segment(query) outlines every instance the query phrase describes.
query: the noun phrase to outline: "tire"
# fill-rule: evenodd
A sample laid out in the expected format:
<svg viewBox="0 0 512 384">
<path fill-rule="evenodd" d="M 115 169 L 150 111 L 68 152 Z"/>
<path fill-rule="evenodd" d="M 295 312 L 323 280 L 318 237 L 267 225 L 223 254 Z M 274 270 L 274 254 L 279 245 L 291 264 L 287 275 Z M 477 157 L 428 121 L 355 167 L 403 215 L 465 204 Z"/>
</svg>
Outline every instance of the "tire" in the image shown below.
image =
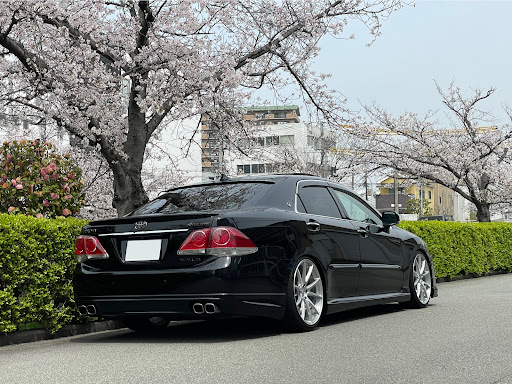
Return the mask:
<svg viewBox="0 0 512 384">
<path fill-rule="evenodd" d="M 324 292 L 324 283 L 323 278 L 317 266 L 313 260 L 307 257 L 302 257 L 295 262 L 290 275 L 287 288 L 286 307 L 286 311 L 284 321 L 286 328 L 291 331 L 300 332 L 310 331 L 316 328 L 320 321 L 324 312 L 325 305 Z"/>
<path fill-rule="evenodd" d="M 155 332 L 163 330 L 167 327 L 170 321 L 163 317 L 137 317 L 131 318 L 124 318 L 123 321 L 126 326 L 130 329 L 137 332 L 144 332 L 148 333 L 151 332 Z"/>
<path fill-rule="evenodd" d="M 411 295 L 411 298 L 409 302 L 403 303 L 404 306 L 410 308 L 424 308 L 428 306 L 431 297 L 432 287 L 432 281 L 431 268 L 428 260 L 423 253 L 418 253 L 411 264 L 410 269 L 409 283 Z"/>
</svg>

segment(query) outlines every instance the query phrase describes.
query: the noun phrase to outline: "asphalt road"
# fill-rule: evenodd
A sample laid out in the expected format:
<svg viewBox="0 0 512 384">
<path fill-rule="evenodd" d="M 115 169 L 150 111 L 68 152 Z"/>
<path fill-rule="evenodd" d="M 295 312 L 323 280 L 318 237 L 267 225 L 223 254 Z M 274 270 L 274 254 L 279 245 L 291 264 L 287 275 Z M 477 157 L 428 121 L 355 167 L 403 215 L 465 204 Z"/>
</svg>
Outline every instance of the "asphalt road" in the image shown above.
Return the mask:
<svg viewBox="0 0 512 384">
<path fill-rule="evenodd" d="M 440 294 L 427 309 L 403 310 L 393 304 L 351 311 L 326 317 L 318 330 L 309 333 L 297 334 L 282 333 L 273 321 L 249 319 L 174 324 L 164 333 L 154 336 L 139 335 L 126 329 L 0 348 L 0 383 L 230 383 L 455 383 L 478 383 L 499 384 L 512 383 L 512 274 L 439 284 Z"/>
</svg>

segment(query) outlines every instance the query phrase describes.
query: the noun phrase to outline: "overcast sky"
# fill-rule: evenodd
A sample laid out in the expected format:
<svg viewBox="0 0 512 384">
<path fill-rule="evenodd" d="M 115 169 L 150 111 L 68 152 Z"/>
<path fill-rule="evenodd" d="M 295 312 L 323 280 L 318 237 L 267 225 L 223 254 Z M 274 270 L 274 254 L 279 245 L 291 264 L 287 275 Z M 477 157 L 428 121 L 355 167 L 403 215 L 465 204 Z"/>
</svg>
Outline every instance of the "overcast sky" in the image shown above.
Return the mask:
<svg viewBox="0 0 512 384">
<path fill-rule="evenodd" d="M 347 106 L 355 110 L 361 110 L 360 103 L 369 104 L 374 101 L 380 106 L 397 115 L 406 111 L 423 114 L 430 110 L 439 110 L 438 119 L 443 122 L 444 110 L 433 80 L 446 89 L 452 80 L 470 93 L 471 88 L 487 89 L 492 86 L 498 89 L 484 106 L 499 116 L 498 125 L 508 123 L 502 111 L 502 104 L 512 105 L 512 66 L 510 62 L 512 55 L 512 1 L 437 0 L 419 0 L 414 7 L 406 7 L 396 12 L 383 24 L 382 34 L 370 47 L 366 46 L 372 39 L 363 29 L 352 26 L 356 35 L 355 40 L 338 40 L 331 38 L 324 38 L 321 43 L 322 51 L 314 64 L 317 71 L 331 74 L 330 87 L 344 94 L 348 100 Z M 278 100 L 267 100 L 274 105 L 281 105 Z M 306 117 L 303 109 L 302 117 L 304 122 Z"/>
<path fill-rule="evenodd" d="M 316 61 L 315 68 L 320 72 L 333 74 L 329 85 L 344 94 L 348 99 L 348 106 L 354 109 L 360 109 L 359 101 L 368 104 L 374 101 L 396 115 L 406 111 L 422 114 L 430 109 L 444 110 L 433 80 L 446 89 L 452 80 L 464 89 L 498 87 L 486 107 L 503 116 L 500 106 L 504 103 L 512 104 L 512 77 L 511 73 L 512 39 L 512 29 L 510 19 L 512 15 L 512 1 L 444 1 L 426 0 L 417 2 L 415 7 L 406 7 L 394 13 L 383 25 L 382 34 L 369 48 L 365 45 L 371 41 L 370 36 L 362 30 L 358 31 L 354 40 L 336 40 L 330 37 L 322 40 L 322 51 Z M 501 121 L 507 123 L 502 116 Z"/>
</svg>

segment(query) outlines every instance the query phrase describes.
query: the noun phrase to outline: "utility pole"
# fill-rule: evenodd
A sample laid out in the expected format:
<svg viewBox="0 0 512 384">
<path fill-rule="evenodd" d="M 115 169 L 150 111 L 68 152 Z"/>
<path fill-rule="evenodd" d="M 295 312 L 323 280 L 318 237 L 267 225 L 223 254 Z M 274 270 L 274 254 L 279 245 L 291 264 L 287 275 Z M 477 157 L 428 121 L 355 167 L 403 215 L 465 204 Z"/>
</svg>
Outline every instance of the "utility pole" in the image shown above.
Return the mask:
<svg viewBox="0 0 512 384">
<path fill-rule="evenodd" d="M 368 200 L 368 174 L 369 173 L 365 172 L 365 183 L 364 181 L 365 189 L 365 198 L 367 202 Z"/>
<path fill-rule="evenodd" d="M 223 177 L 221 176 L 225 173 L 224 164 L 224 131 L 223 126 L 224 128 L 224 123 L 221 124 L 223 125 L 217 128 L 219 128 L 218 133 L 219 137 L 218 138 L 219 149 L 218 147 L 218 162 L 219 160 L 218 169 L 218 177 Z"/>
<path fill-rule="evenodd" d="M 424 180 L 420 179 L 420 217 L 423 216 L 424 206 L 424 196 L 423 181 Z"/>
<path fill-rule="evenodd" d="M 394 210 L 398 215 L 399 213 L 399 202 L 398 187 L 397 174 L 395 171 L 393 178 L 394 176 Z"/>
</svg>

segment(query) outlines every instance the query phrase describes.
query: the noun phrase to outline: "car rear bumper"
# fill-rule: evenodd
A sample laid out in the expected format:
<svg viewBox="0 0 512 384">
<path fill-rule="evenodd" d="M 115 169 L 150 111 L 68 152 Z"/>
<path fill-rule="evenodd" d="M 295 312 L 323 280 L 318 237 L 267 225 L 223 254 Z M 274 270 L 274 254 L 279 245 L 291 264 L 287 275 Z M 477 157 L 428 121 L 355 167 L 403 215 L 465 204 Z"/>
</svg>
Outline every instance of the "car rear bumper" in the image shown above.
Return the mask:
<svg viewBox="0 0 512 384">
<path fill-rule="evenodd" d="M 134 271 L 100 271 L 80 264 L 75 270 L 73 280 L 75 301 L 82 315 L 92 315 L 107 318 L 125 318 L 129 316 L 163 316 L 173 319 L 189 319 L 238 315 L 247 316 L 261 316 L 281 319 L 284 315 L 286 300 L 286 287 L 265 274 L 260 274 L 253 276 L 241 276 L 236 268 L 225 268 L 209 270 L 200 270 L 180 271 L 169 269 Z M 206 305 L 209 310 L 202 313 L 196 309 Z"/>
<path fill-rule="evenodd" d="M 261 316 L 279 319 L 283 318 L 285 307 L 285 294 L 274 293 L 260 294 L 243 293 L 239 294 L 227 293 L 220 293 L 216 294 L 174 295 L 154 295 L 148 296 L 144 295 L 130 296 L 76 296 L 76 302 L 78 306 L 94 307 L 95 315 L 107 318 L 124 318 L 132 316 L 161 316 L 176 320 L 183 319 L 192 319 L 229 316 Z"/>
</svg>

